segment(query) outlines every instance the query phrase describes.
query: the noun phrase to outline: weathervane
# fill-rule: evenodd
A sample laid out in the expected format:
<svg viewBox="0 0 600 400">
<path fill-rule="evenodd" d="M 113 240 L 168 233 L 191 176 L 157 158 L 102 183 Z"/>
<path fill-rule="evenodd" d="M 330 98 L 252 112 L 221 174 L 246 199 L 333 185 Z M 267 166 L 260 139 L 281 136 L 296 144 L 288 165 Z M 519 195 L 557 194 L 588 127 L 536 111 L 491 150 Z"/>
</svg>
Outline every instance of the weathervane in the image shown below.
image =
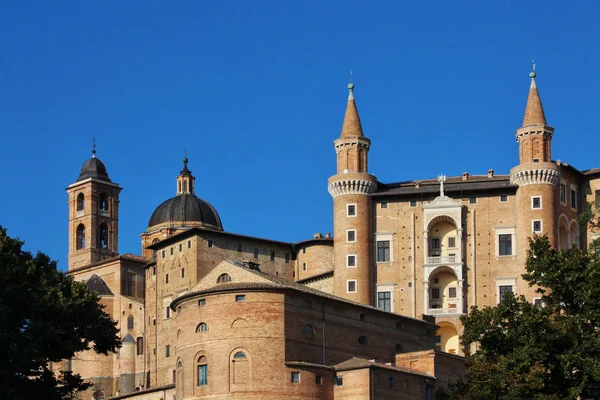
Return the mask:
<svg viewBox="0 0 600 400">
<path fill-rule="evenodd" d="M 353 83 L 353 72 L 354 71 L 350 70 L 349 79 L 350 77 L 350 83 Z"/>
<path fill-rule="evenodd" d="M 444 197 L 444 183 L 446 180 L 446 176 L 442 174 L 438 176 L 438 181 L 440 184 L 440 197 Z"/>
<path fill-rule="evenodd" d="M 96 150 L 96 141 L 94 136 L 93 139 L 93 144 L 92 157 L 95 158 Z"/>
</svg>

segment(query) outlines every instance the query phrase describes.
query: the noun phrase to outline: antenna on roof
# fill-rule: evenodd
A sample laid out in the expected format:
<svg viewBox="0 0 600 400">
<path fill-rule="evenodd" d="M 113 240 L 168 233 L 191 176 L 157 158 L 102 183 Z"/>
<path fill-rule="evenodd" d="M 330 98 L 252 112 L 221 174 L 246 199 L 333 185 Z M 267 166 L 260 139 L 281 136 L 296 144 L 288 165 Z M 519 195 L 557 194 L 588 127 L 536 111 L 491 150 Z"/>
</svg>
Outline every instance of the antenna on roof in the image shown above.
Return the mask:
<svg viewBox="0 0 600 400">
<path fill-rule="evenodd" d="M 95 158 L 96 150 L 96 140 L 94 136 L 93 139 L 93 143 L 92 158 Z"/>
</svg>

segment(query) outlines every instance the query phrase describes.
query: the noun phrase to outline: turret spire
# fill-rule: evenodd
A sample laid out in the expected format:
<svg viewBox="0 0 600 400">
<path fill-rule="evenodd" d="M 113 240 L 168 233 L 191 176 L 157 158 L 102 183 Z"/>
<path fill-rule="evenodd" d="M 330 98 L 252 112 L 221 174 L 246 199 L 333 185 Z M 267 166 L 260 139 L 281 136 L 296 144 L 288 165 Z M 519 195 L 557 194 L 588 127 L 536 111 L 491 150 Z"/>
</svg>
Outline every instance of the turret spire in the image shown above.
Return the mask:
<svg viewBox="0 0 600 400">
<path fill-rule="evenodd" d="M 184 150 L 183 168 L 180 172 L 180 174 L 177 178 L 177 195 L 186 194 L 194 194 L 194 182 L 195 178 L 192 174 L 188 167 L 187 149 Z"/>
<path fill-rule="evenodd" d="M 541 100 L 535 81 L 536 76 L 535 67 L 535 62 L 532 65 L 532 70 L 529 75 L 531 79 L 531 83 L 524 118 L 522 127 L 531 126 L 546 126 L 547 124 Z"/>
<path fill-rule="evenodd" d="M 354 97 L 353 94 L 354 86 L 353 82 L 348 84 L 349 93 L 347 107 L 340 137 L 343 138 L 347 138 L 364 137 L 362 128 Z"/>
</svg>

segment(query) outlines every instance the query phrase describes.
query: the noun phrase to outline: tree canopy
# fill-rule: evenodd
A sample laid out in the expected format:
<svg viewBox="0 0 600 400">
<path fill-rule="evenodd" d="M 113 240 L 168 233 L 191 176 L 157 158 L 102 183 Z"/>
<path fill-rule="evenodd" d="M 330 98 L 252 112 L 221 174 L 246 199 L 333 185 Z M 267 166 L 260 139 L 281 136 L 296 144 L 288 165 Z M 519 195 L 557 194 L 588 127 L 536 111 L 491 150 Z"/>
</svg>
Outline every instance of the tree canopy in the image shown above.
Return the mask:
<svg viewBox="0 0 600 400">
<path fill-rule="evenodd" d="M 102 309 L 98 296 L 83 284 L 57 270 L 57 263 L 39 251 L 35 256 L 21 248 L 25 242 L 9 237 L 6 229 L 0 226 L 0 358 L 2 362 L 0 369 L 0 392 L 4 399 L 68 399 L 77 391 L 87 389 L 90 384 L 82 381 L 81 377 L 68 371 L 56 373 L 50 370 L 50 363 L 72 358 L 76 352 L 92 349 L 99 354 L 114 352 L 120 345 L 116 323 Z"/>
<path fill-rule="evenodd" d="M 531 239 L 526 264 L 526 272 L 523 277 L 542 297 L 543 305 L 533 305 L 522 296 L 516 297 L 509 293 L 497 307 L 472 308 L 469 315 L 461 317 L 464 328 L 462 343 L 468 350 L 473 344 L 478 350 L 467 357 L 467 372 L 468 382 L 458 384 L 443 398 L 456 399 L 558 399 L 595 398 L 600 392 L 600 259 L 594 252 L 575 248 L 558 251 L 552 248 L 547 237 L 536 237 Z"/>
</svg>

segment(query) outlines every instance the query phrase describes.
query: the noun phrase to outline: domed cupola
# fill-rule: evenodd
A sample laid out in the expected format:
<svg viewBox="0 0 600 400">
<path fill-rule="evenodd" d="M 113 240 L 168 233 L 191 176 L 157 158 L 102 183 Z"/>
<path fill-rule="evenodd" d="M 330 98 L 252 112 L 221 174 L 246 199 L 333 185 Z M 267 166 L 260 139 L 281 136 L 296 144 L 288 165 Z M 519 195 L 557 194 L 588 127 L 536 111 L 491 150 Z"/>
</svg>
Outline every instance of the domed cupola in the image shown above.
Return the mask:
<svg viewBox="0 0 600 400">
<path fill-rule="evenodd" d="M 210 229 L 223 230 L 222 224 L 219 215 L 213 206 L 209 203 L 197 197 L 194 193 L 194 183 L 195 179 L 188 167 L 188 158 L 183 158 L 184 166 L 177 178 L 177 195 L 165 201 L 157 207 L 151 216 L 148 225 L 148 231 L 165 227 L 172 228 L 206 227 Z"/>
<path fill-rule="evenodd" d="M 104 163 L 95 156 L 96 151 L 95 148 L 92 152 L 92 157 L 83 163 L 80 174 L 77 181 L 81 181 L 90 178 L 100 179 L 101 180 L 110 182 L 111 181 L 108 175 L 106 167 Z"/>
</svg>

